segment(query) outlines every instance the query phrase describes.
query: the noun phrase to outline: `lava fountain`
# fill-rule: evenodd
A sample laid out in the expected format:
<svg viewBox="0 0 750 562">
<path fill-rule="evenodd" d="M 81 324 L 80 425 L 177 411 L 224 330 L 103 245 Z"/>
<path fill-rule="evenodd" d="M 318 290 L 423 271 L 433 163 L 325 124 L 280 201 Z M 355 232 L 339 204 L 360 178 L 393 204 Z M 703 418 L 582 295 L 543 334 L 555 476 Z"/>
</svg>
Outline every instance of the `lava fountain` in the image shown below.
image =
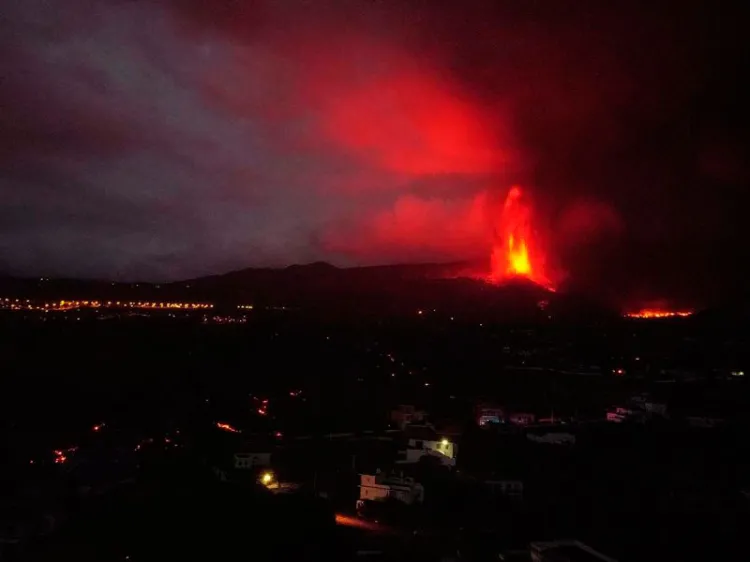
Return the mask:
<svg viewBox="0 0 750 562">
<path fill-rule="evenodd" d="M 525 278 L 535 283 L 551 289 L 550 284 L 544 273 L 544 257 L 534 241 L 532 233 L 532 215 L 530 205 L 525 201 L 522 191 L 519 187 L 514 186 L 510 190 L 504 202 L 501 215 L 495 229 L 493 249 L 491 257 L 491 270 L 490 279 L 494 282 L 500 282 L 515 278 Z"/>
</svg>

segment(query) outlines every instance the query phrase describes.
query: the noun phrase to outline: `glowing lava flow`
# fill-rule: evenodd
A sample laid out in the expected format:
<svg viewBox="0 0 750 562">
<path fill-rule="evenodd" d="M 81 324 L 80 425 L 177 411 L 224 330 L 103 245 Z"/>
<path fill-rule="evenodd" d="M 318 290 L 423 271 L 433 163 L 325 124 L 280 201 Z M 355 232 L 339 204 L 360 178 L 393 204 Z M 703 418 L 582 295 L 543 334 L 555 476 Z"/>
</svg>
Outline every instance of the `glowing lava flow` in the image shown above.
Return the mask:
<svg viewBox="0 0 750 562">
<path fill-rule="evenodd" d="M 231 424 L 220 422 L 218 422 L 215 424 L 217 428 L 227 432 L 234 433 L 242 433 L 237 429 L 230 425 Z"/>
<path fill-rule="evenodd" d="M 687 317 L 693 315 L 692 311 L 674 311 L 659 309 L 650 309 L 642 309 L 636 312 L 626 313 L 624 316 L 628 318 L 649 319 L 656 319 L 680 317 Z"/>
<path fill-rule="evenodd" d="M 521 188 L 513 186 L 509 192 L 504 203 L 502 213 L 495 232 L 495 241 L 491 258 L 491 281 L 498 282 L 513 278 L 522 277 L 549 288 L 549 282 L 546 278 L 543 271 L 543 259 L 538 250 L 532 246 L 531 227 L 531 210 L 528 204 L 524 201 Z"/>
</svg>

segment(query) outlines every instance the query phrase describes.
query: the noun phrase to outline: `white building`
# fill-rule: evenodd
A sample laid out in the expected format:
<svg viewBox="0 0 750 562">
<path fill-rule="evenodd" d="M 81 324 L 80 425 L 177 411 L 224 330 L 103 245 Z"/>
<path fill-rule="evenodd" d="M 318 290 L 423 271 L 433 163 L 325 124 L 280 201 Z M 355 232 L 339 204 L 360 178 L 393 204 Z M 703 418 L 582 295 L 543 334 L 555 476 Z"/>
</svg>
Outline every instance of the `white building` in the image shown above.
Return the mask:
<svg viewBox="0 0 750 562">
<path fill-rule="evenodd" d="M 375 475 L 361 474 L 360 495 L 359 501 L 384 501 L 389 498 L 408 504 L 421 503 L 424 499 L 424 489 L 422 485 L 416 482 L 413 478 L 393 475 L 389 476 L 379 472 Z"/>
<path fill-rule="evenodd" d="M 257 453 L 242 452 L 234 454 L 234 468 L 241 470 L 249 470 L 260 467 L 268 467 L 271 463 L 271 453 L 269 452 Z"/>
<path fill-rule="evenodd" d="M 422 457 L 429 456 L 435 457 L 445 466 L 453 467 L 456 463 L 458 445 L 446 438 L 439 437 L 432 426 L 426 425 L 424 426 L 412 426 L 406 429 L 407 444 L 405 449 L 399 452 L 398 463 L 407 464 L 417 463 Z"/>
</svg>

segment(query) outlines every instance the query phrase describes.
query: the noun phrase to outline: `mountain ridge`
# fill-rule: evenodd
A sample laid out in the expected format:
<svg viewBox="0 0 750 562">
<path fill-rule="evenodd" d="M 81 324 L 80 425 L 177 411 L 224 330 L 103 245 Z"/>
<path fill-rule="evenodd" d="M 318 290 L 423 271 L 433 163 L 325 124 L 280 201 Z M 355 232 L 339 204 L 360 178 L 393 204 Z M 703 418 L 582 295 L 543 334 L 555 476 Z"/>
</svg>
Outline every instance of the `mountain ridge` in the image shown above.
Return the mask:
<svg viewBox="0 0 750 562">
<path fill-rule="evenodd" d="M 526 279 L 519 278 L 496 284 L 487 282 L 486 264 L 467 262 L 412 264 L 397 264 L 340 268 L 324 261 L 277 268 L 247 268 L 224 273 L 165 283 L 94 281 L 67 279 L 0 279 L 0 296 L 15 296 L 34 299 L 76 299 L 211 302 L 223 309 L 233 309 L 239 304 L 266 307 L 280 306 L 303 309 L 325 315 L 398 315 L 413 314 L 420 310 L 439 310 L 463 317 L 548 318 L 563 312 L 595 317 L 611 317 L 614 311 L 584 296 L 553 292 Z"/>
</svg>

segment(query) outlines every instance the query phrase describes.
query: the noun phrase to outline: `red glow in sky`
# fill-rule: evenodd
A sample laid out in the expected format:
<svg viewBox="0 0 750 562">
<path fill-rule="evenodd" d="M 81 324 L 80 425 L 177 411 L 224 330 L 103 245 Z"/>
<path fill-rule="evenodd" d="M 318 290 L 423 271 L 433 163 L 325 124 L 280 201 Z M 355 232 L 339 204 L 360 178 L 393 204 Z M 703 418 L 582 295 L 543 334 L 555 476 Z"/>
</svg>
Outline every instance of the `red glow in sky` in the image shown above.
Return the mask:
<svg viewBox="0 0 750 562">
<path fill-rule="evenodd" d="M 2 26 L 13 47 L 1 50 L 0 174 L 4 205 L 0 205 L 0 261 L 2 272 L 13 276 L 173 281 L 248 268 L 325 261 L 340 266 L 485 260 L 475 273 L 487 278 L 495 223 L 502 210 L 482 201 L 516 182 L 533 186 L 539 201 L 530 230 L 544 232 L 543 242 L 498 228 L 492 276 L 551 277 L 556 285 L 609 294 L 671 294 L 675 287 L 740 287 L 744 252 L 742 187 L 750 176 L 746 155 L 745 90 L 738 87 L 747 56 L 739 2 L 714 16 L 703 7 L 674 13 L 635 2 L 572 2 L 562 18 L 559 2 L 465 2 L 307 0 L 98 2 L 93 14 L 90 0 L 5 2 Z M 692 123 L 698 115 L 701 126 L 682 135 L 680 123 Z M 716 197 L 686 196 L 706 190 Z"/>
<path fill-rule="evenodd" d="M 495 238 L 491 258 L 491 278 L 496 281 L 501 281 L 516 277 L 522 277 L 544 286 L 549 286 L 544 270 L 544 257 L 533 235 L 531 206 L 524 200 L 522 190 L 515 185 L 510 190 L 505 200 L 500 218 L 495 230 Z"/>
<path fill-rule="evenodd" d="M 389 261 L 415 262 L 460 260 L 480 255 L 491 239 L 491 230 L 487 222 L 488 200 L 487 192 L 481 192 L 469 197 L 461 197 L 451 200 L 409 194 L 397 197 L 391 208 L 374 212 L 367 210 L 350 222 L 331 229 L 324 238 L 325 245 L 331 250 L 359 259 L 376 259 L 398 249 L 398 259 Z"/>
<path fill-rule="evenodd" d="M 349 87 L 334 106 L 328 108 L 328 119 L 325 125 L 326 133 L 343 148 L 385 170 L 410 177 L 427 174 L 462 174 L 487 173 L 496 170 L 502 154 L 492 144 L 476 109 L 452 96 L 449 85 L 441 84 L 423 70 L 418 72 L 380 76 L 357 89 Z"/>
</svg>

